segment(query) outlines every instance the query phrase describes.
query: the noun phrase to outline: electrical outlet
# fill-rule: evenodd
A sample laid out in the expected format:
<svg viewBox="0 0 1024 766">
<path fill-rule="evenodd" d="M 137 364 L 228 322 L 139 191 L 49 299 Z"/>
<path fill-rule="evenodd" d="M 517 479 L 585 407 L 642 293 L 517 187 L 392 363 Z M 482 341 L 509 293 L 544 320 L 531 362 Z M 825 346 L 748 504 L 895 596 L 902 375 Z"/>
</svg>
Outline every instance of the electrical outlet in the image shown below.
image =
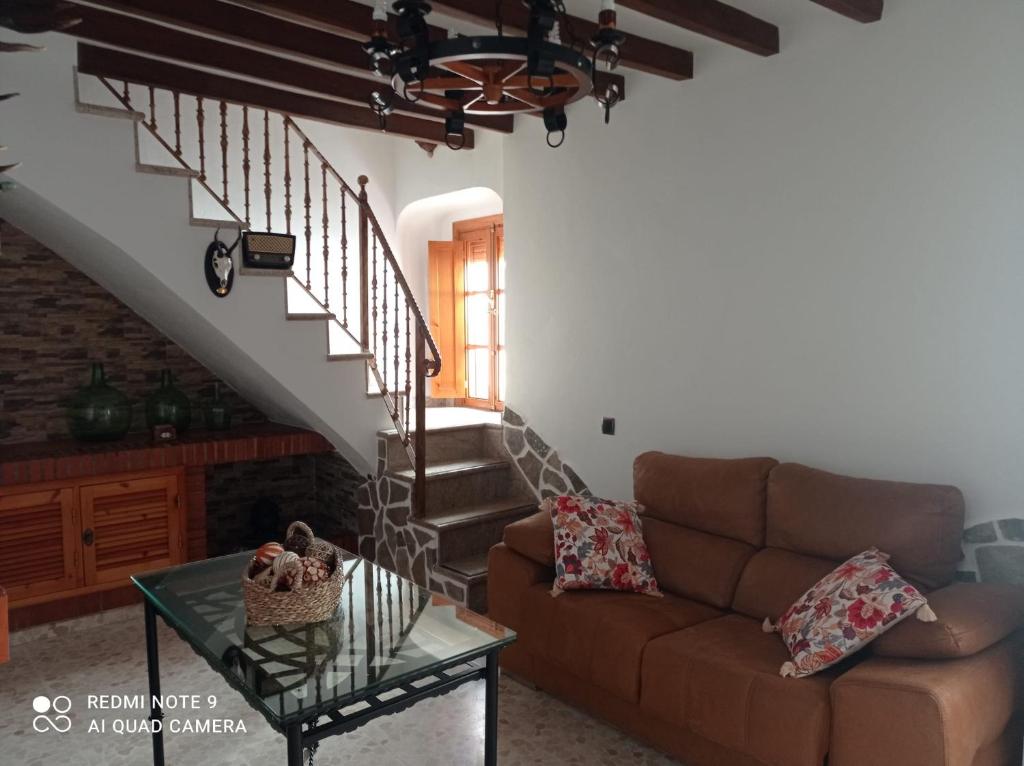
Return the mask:
<svg viewBox="0 0 1024 766">
<path fill-rule="evenodd" d="M 614 435 L 616 425 L 615 418 L 609 417 L 603 417 L 601 428 L 601 433 L 605 435 Z"/>
</svg>

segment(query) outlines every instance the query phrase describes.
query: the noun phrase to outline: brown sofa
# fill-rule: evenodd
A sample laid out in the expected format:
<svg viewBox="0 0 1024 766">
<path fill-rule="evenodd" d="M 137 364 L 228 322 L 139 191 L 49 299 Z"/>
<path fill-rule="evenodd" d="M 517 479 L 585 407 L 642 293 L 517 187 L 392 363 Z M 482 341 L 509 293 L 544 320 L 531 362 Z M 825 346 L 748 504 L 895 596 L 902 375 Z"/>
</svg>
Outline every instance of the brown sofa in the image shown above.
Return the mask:
<svg viewBox="0 0 1024 766">
<path fill-rule="evenodd" d="M 543 512 L 506 527 L 503 542 L 489 551 L 489 615 L 518 632 L 519 641 L 502 653 L 505 670 L 610 722 L 692 766 L 820 766 L 1000 766 L 1021 764 L 1021 707 L 1018 693 L 1024 590 L 1007 585 L 954 583 L 964 519 L 963 497 L 957 488 L 855 479 L 770 459 L 708 460 L 647 453 L 635 459 L 635 497 L 645 508 L 642 527 L 665 598 L 610 592 L 570 592 L 552 599 L 553 548 L 551 519 Z M 811 585 L 845 559 L 874 545 L 890 554 L 892 567 L 927 593 L 939 622 L 905 621 L 845 663 L 804 679 L 781 678 L 778 669 L 790 657 L 779 636 L 761 631 L 764 617 L 776 618 Z"/>
</svg>

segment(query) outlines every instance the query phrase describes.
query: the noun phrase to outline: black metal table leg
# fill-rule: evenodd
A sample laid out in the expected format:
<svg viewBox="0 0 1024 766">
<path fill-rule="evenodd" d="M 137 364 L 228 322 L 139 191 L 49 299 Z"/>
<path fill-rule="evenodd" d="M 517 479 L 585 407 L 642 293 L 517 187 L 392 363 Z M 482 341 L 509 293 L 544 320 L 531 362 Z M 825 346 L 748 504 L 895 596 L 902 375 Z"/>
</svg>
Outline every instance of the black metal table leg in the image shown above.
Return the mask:
<svg viewBox="0 0 1024 766">
<path fill-rule="evenodd" d="M 287 737 L 287 766 L 302 766 L 303 754 L 303 748 L 302 723 L 288 725 L 286 733 Z"/>
<path fill-rule="evenodd" d="M 487 653 L 486 668 L 485 732 L 485 753 L 484 762 L 485 766 L 497 766 L 498 722 L 498 649 Z"/>
<path fill-rule="evenodd" d="M 160 700 L 161 693 L 160 688 L 156 614 L 150 602 L 145 600 L 145 625 L 147 656 L 147 663 L 151 713 L 149 720 L 155 724 L 152 733 L 153 759 L 154 766 L 164 766 L 164 755 L 162 723 L 164 717 Z"/>
</svg>

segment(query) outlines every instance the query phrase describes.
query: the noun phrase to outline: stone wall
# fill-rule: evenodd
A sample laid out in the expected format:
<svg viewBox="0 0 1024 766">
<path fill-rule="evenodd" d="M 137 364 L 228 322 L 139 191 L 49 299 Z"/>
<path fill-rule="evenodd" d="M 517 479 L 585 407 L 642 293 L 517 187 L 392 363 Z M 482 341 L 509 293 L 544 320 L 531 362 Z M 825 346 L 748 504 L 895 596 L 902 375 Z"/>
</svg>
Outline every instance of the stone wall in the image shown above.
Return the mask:
<svg viewBox="0 0 1024 766">
<path fill-rule="evenodd" d="M 1024 585 L 1024 518 L 1008 518 L 1002 520 L 986 522 L 969 527 L 964 534 L 964 559 L 960 567 L 959 578 L 968 581 L 1001 582 Z"/>
<path fill-rule="evenodd" d="M 502 433 L 504 446 L 512 457 L 521 474 L 538 499 L 565 494 L 590 495 L 590 490 L 571 467 L 562 461 L 557 451 L 548 445 L 525 421 L 522 416 L 506 405 L 502 421 Z"/>
<path fill-rule="evenodd" d="M 161 369 L 170 368 L 175 375 L 179 388 L 189 396 L 193 407 L 193 427 L 202 422 L 202 403 L 212 396 L 213 384 L 218 378 L 112 295 L 64 260 L 7 222 L 0 222 L 0 445 L 69 438 L 64 403 L 89 380 L 91 361 L 103 362 L 111 384 L 134 400 L 132 432 L 146 431 L 143 403 L 146 396 L 158 387 Z M 264 415 L 224 385 L 224 397 L 232 404 L 235 423 L 264 422 Z"/>
</svg>

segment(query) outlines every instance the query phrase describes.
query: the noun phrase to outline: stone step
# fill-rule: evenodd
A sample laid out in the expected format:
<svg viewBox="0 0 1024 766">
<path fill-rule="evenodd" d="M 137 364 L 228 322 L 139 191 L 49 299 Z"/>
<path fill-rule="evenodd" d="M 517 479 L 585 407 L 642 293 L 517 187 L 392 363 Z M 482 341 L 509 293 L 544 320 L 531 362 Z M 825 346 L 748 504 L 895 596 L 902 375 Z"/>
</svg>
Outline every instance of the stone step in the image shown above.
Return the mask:
<svg viewBox="0 0 1024 766">
<path fill-rule="evenodd" d="M 441 564 L 486 554 L 493 545 L 500 542 L 505 525 L 536 512 L 537 504 L 536 499 L 519 495 L 485 502 L 477 501 L 418 520 L 418 523 L 435 531 L 438 541 L 437 561 Z"/>
<path fill-rule="evenodd" d="M 428 464 L 449 461 L 468 461 L 480 456 L 489 457 L 500 457 L 506 455 L 501 445 L 501 434 L 500 425 L 490 424 L 471 424 L 436 428 L 429 428 L 426 433 L 426 451 Z M 389 429 L 378 434 L 386 440 L 388 469 L 395 471 L 407 471 L 412 469 L 407 453 L 395 429 Z"/>
<path fill-rule="evenodd" d="M 441 564 L 436 567 L 437 572 L 456 582 L 464 588 L 466 605 L 470 609 L 480 614 L 486 614 L 488 606 L 487 601 L 487 554 L 485 553 Z"/>
<path fill-rule="evenodd" d="M 507 458 L 497 457 L 475 457 L 475 458 L 428 463 L 426 471 L 426 485 L 425 516 L 429 517 L 441 514 L 451 509 L 489 503 L 508 497 L 514 493 L 515 483 L 511 465 Z M 415 478 L 415 471 L 411 468 L 391 472 L 397 479 L 412 483 Z"/>
</svg>

